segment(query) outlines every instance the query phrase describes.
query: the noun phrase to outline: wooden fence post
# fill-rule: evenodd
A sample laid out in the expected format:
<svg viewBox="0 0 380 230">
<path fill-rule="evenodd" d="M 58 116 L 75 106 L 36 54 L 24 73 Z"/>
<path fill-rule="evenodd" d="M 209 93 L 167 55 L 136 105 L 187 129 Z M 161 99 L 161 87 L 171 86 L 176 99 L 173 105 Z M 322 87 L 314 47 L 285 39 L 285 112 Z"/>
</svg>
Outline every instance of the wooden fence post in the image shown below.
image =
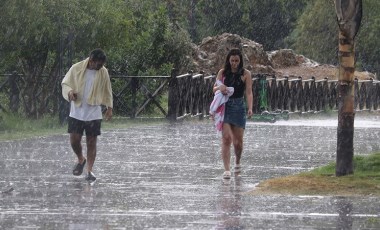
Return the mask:
<svg viewBox="0 0 380 230">
<path fill-rule="evenodd" d="M 175 121 L 177 117 L 177 113 L 179 100 L 178 95 L 178 87 L 177 70 L 173 68 L 171 72 L 171 78 L 169 83 L 168 102 L 168 112 L 167 119 L 169 119 L 171 121 Z"/>
<path fill-rule="evenodd" d="M 269 105 L 271 106 L 267 106 L 271 108 L 271 111 L 277 111 L 277 91 L 276 76 L 271 76 L 271 84 L 268 84 L 269 88 L 269 96 L 270 94 Z"/>
<path fill-rule="evenodd" d="M 373 92 L 373 79 L 371 78 L 369 82 L 367 83 L 367 87 L 366 104 L 366 109 L 370 111 L 372 111 L 372 106 L 373 102 L 372 98 Z"/>
<path fill-rule="evenodd" d="M 297 110 L 298 112 L 302 112 L 302 108 L 304 103 L 303 90 L 303 86 L 302 77 L 300 76 L 298 76 L 298 78 L 296 90 L 296 104 Z"/>
<path fill-rule="evenodd" d="M 136 99 L 137 91 L 139 83 L 137 78 L 135 77 L 134 76 L 131 80 L 131 85 L 130 83 L 132 99 L 131 105 L 132 109 L 130 116 L 130 118 L 135 118 L 136 116 L 136 110 L 137 104 Z"/>
<path fill-rule="evenodd" d="M 284 86 L 283 97 L 283 110 L 290 110 L 289 107 L 289 99 L 290 93 L 289 82 L 289 78 L 286 76 L 285 78 L 283 88 Z"/>
<path fill-rule="evenodd" d="M 201 113 L 199 119 L 201 120 L 209 113 L 207 112 L 209 111 L 205 110 L 204 103 L 204 97 L 200 95 L 202 95 L 206 94 L 204 75 L 204 73 L 205 72 L 201 71 L 202 76 L 200 78 L 200 84 L 199 86 L 200 92 L 198 104 L 198 112 L 200 112 Z"/>
<path fill-rule="evenodd" d="M 355 111 L 358 107 L 360 100 L 360 94 L 359 89 L 360 91 L 358 79 L 356 77 L 354 80 L 354 109 Z"/>
<path fill-rule="evenodd" d="M 375 86 L 374 95 L 375 99 L 374 97 L 374 102 L 373 109 L 376 110 L 378 109 L 378 107 L 380 100 L 380 86 L 378 82 L 376 82 Z"/>
<path fill-rule="evenodd" d="M 254 79 L 252 81 L 253 104 L 252 110 L 254 114 L 260 113 L 259 112 L 259 98 L 258 100 L 259 94 L 258 95 L 259 87 L 259 81 L 257 77 L 257 74 L 255 74 Z"/>
</svg>

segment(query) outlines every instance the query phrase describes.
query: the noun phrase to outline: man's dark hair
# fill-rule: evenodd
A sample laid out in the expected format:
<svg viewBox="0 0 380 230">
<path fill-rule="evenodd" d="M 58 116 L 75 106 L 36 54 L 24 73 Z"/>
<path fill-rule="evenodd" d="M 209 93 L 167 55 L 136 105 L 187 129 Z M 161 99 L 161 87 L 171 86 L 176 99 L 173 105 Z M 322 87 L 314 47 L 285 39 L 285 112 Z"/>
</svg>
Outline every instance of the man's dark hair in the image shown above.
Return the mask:
<svg viewBox="0 0 380 230">
<path fill-rule="evenodd" d="M 96 61 L 100 61 L 105 62 L 106 60 L 106 56 L 103 50 L 99 48 L 92 50 L 89 56 L 90 60 Z"/>
</svg>

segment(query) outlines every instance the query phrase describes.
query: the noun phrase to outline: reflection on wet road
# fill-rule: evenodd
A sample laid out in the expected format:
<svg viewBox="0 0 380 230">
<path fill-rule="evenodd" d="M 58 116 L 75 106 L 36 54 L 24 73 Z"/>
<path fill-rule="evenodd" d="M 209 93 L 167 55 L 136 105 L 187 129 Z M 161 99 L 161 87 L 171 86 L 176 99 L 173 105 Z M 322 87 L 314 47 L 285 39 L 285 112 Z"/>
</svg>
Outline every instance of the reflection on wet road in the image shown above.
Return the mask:
<svg viewBox="0 0 380 230">
<path fill-rule="evenodd" d="M 273 124 L 261 123 L 248 123 L 245 136 L 242 173 L 228 181 L 222 180 L 222 162 L 220 156 L 220 141 L 213 130 L 211 121 L 139 126 L 126 129 L 104 131 L 98 142 L 98 155 L 94 171 L 98 179 L 93 185 L 84 181 L 84 176 L 76 177 L 71 175 L 74 157 L 69 145 L 67 134 L 16 141 L 0 142 L 0 184 L 3 189 L 13 187 L 15 191 L 0 194 L 0 229 L 204 229 L 373 229 L 380 228 L 380 199 L 375 197 L 275 196 L 251 196 L 246 193 L 254 188 L 255 184 L 269 178 L 292 174 L 320 166 L 335 160 L 336 142 L 336 121 L 316 121 L 280 121 Z M 366 154 L 380 150 L 380 122 L 372 121 L 355 121 L 355 154 Z"/>
</svg>

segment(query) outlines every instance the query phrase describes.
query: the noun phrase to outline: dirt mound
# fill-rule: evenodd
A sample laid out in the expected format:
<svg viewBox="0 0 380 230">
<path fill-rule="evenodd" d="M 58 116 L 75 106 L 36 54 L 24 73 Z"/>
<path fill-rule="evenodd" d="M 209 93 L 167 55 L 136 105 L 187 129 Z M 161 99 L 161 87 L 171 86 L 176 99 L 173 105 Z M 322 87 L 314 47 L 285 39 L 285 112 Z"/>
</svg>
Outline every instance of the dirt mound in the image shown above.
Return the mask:
<svg viewBox="0 0 380 230">
<path fill-rule="evenodd" d="M 300 76 L 301 77 L 305 79 L 309 78 L 314 77 L 319 80 L 322 79 L 327 78 L 333 80 L 339 79 L 338 78 L 338 68 L 334 66 L 329 65 L 307 66 L 302 65 L 300 66 L 293 66 L 285 68 L 281 68 L 275 69 L 276 73 L 276 76 L 287 76 L 291 78 Z M 376 76 L 372 73 L 355 71 L 355 78 L 362 80 L 376 79 Z"/>
<path fill-rule="evenodd" d="M 266 72 L 270 72 L 274 73 L 268 54 L 264 50 L 262 45 L 253 41 L 243 38 L 237 35 L 225 33 L 214 37 L 208 37 L 203 40 L 200 45 L 193 45 L 192 57 L 193 59 L 193 67 L 196 72 L 203 71 L 207 74 L 217 73 L 220 68 L 223 68 L 225 60 L 226 55 L 230 49 L 235 48 L 239 48 L 243 50 L 243 60 L 245 64 L 245 68 L 250 70 L 254 70 L 256 66 L 264 66 L 259 69 L 265 69 Z"/>
<path fill-rule="evenodd" d="M 317 79 L 322 79 L 326 78 L 331 79 L 337 79 L 338 75 L 337 68 L 333 66 L 329 65 L 307 66 L 302 66 L 297 65 L 297 66 L 284 67 L 276 69 L 276 76 L 287 76 L 291 78 L 295 77 L 299 77 L 299 76 L 306 79 L 309 78 L 314 77 Z"/>
<path fill-rule="evenodd" d="M 302 55 L 296 54 L 292 49 L 284 49 L 268 52 L 264 50 L 262 45 L 251 40 L 238 36 L 240 35 L 225 33 L 224 34 L 212 37 L 207 37 L 198 45 L 193 44 L 192 56 L 193 62 L 193 70 L 196 72 L 204 71 L 206 75 L 218 73 L 216 72 L 223 67 L 227 52 L 232 48 L 240 48 L 243 52 L 243 59 L 245 67 L 253 73 L 259 73 L 274 74 L 283 77 L 287 76 L 291 78 L 296 77 L 301 77 L 305 79 L 313 77 L 317 79 L 322 79 L 326 78 L 331 79 L 338 79 L 338 68 L 332 65 L 320 64 Z M 357 72 L 356 70 L 355 75 L 358 79 L 375 79 L 375 75 L 368 72 Z"/>
</svg>

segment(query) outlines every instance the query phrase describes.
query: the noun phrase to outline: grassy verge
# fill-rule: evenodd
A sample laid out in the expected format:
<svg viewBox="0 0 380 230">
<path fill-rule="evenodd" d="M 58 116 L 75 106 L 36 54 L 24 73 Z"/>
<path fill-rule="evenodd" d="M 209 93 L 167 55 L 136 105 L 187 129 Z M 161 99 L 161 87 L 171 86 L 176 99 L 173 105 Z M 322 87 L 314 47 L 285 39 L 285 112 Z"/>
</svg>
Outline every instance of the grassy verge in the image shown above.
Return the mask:
<svg viewBox="0 0 380 230">
<path fill-rule="evenodd" d="M 64 126 L 60 125 L 57 118 L 53 117 L 46 117 L 36 120 L 28 119 L 15 115 L 1 114 L 0 119 L 0 141 L 10 140 L 21 139 L 39 136 L 43 136 L 57 134 L 64 132 L 65 130 Z"/>
<path fill-rule="evenodd" d="M 63 134 L 67 133 L 67 124 L 61 125 L 59 122 L 58 117 L 49 117 L 49 116 L 39 119 L 34 120 L 25 118 L 15 115 L 0 114 L 0 141 L 15 140 L 28 138 L 35 137 L 46 136 L 58 134 Z M 166 122 L 166 119 L 137 119 L 121 118 L 115 117 L 110 121 L 102 121 L 102 130 L 117 129 L 123 129 L 139 125 L 143 125 L 156 124 Z"/>
<path fill-rule="evenodd" d="M 354 173 L 355 174 L 341 177 L 335 177 L 335 163 L 331 163 L 323 167 L 318 168 L 311 171 L 284 177 L 271 179 L 261 182 L 250 194 L 254 195 L 273 194 L 277 194 L 284 195 L 288 194 L 297 195 L 326 195 L 349 196 L 380 196 L 380 153 L 375 153 L 368 156 L 354 156 Z"/>
</svg>

